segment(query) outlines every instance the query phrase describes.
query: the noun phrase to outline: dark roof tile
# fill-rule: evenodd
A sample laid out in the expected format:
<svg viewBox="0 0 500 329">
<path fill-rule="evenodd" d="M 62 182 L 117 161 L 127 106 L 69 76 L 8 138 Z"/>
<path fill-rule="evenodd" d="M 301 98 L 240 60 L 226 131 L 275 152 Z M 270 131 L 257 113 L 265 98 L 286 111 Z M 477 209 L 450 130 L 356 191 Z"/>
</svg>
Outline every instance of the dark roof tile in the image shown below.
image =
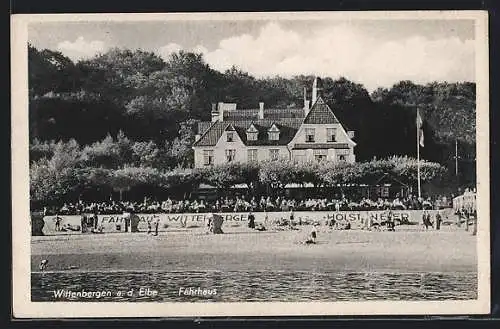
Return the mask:
<svg viewBox="0 0 500 329">
<path fill-rule="evenodd" d="M 198 123 L 198 131 L 197 133 L 201 135 L 209 129 L 212 124 L 212 122 L 207 122 L 203 121 Z"/>
<path fill-rule="evenodd" d="M 265 119 L 261 120 L 252 120 L 230 121 L 216 122 L 210 126 L 206 133 L 202 135 L 198 141 L 194 143 L 194 146 L 215 146 L 218 141 L 228 126 L 232 125 L 235 129 L 245 145 L 251 146 L 270 145 L 286 145 L 292 140 L 296 133 L 302 122 L 302 118 L 286 118 L 288 119 L 274 120 Z M 268 130 L 274 123 L 280 131 L 280 137 L 278 141 L 268 140 Z M 258 141 L 248 141 L 246 131 L 253 123 L 258 132 Z"/>
<path fill-rule="evenodd" d="M 339 123 L 339 121 L 336 117 L 333 112 L 330 108 L 324 101 L 320 96 L 312 107 L 308 114 L 304 120 L 304 124 L 330 124 Z"/>
</svg>

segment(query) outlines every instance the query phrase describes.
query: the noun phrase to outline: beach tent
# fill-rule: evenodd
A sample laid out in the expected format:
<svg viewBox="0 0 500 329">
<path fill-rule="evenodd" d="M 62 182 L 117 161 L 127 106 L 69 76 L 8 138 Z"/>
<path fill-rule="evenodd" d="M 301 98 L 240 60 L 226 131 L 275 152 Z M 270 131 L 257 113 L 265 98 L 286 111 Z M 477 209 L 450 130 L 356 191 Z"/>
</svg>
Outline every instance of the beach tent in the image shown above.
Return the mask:
<svg viewBox="0 0 500 329">
<path fill-rule="evenodd" d="M 224 221 L 222 216 L 217 214 L 212 214 L 211 219 L 210 227 L 210 231 L 214 234 L 223 234 L 222 227 L 223 221 Z"/>
</svg>

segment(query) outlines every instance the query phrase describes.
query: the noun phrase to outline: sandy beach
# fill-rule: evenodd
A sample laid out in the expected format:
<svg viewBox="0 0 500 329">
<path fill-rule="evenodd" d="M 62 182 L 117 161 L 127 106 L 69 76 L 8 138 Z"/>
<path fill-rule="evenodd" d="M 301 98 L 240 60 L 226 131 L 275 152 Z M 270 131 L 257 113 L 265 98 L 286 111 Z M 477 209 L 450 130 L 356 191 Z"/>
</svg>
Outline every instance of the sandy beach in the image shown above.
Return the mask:
<svg viewBox="0 0 500 329">
<path fill-rule="evenodd" d="M 310 231 L 311 227 L 301 226 L 299 230 L 257 232 L 243 227 L 224 227 L 225 234 L 218 235 L 206 234 L 202 228 L 166 231 L 155 237 L 144 233 L 126 233 L 32 237 L 32 271 L 38 271 L 38 264 L 43 258 L 49 261 L 48 271 L 110 271 L 123 270 L 136 271 L 167 270 L 172 271 L 195 270 L 244 270 L 374 272 L 475 272 L 477 267 L 476 237 L 453 226 L 445 226 L 439 231 L 432 230 L 424 231 L 419 227 L 397 227 L 397 232 L 377 232 L 357 230 L 343 231 L 330 230 L 320 226 L 317 245 L 305 245 L 301 243 Z"/>
</svg>

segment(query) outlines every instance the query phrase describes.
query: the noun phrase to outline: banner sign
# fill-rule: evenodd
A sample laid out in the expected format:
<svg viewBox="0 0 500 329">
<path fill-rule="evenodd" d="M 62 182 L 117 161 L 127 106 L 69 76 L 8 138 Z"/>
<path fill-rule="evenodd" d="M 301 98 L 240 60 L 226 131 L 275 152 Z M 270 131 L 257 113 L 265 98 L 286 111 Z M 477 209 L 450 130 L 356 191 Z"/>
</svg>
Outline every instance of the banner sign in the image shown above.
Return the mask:
<svg viewBox="0 0 500 329">
<path fill-rule="evenodd" d="M 138 214 L 130 216 L 130 214 L 97 215 L 97 223 L 92 215 L 88 215 L 85 223 L 80 215 L 44 216 L 44 222 L 43 233 L 47 235 L 71 233 L 100 232 L 104 233 L 119 232 L 147 232 L 150 226 L 153 232 L 158 222 L 158 231 L 165 231 L 169 228 L 184 228 L 207 227 L 211 213 L 158 213 L 156 214 Z M 293 224 L 311 224 L 315 222 L 324 225 L 333 220 L 337 222 L 348 221 L 352 228 L 365 226 L 369 223 L 377 223 L 384 222 L 389 215 L 388 211 L 298 211 L 293 213 Z M 422 210 L 391 210 L 392 217 L 396 224 L 422 223 Z M 291 212 L 254 212 L 255 223 L 262 223 L 266 226 L 281 220 L 290 220 Z M 236 226 L 244 226 L 248 221 L 249 212 L 237 212 L 233 213 L 217 213 L 225 220 L 223 225 Z M 429 211 L 430 216 L 434 218 L 436 211 Z"/>
</svg>

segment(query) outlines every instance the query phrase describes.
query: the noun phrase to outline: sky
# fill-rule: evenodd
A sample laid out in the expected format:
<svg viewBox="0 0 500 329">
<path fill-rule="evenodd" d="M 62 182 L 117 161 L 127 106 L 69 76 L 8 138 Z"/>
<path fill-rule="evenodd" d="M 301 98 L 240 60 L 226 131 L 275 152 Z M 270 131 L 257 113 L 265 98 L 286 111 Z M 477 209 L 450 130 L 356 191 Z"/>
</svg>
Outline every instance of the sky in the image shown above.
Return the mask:
<svg viewBox="0 0 500 329">
<path fill-rule="evenodd" d="M 380 87 L 390 88 L 394 84 L 402 80 L 411 80 L 417 83 L 426 83 L 434 81 L 475 81 L 475 61 L 474 20 L 366 20 L 323 20 L 208 20 L 109 22 L 39 22 L 30 24 L 28 30 L 28 41 L 39 49 L 58 50 L 75 61 L 87 59 L 114 47 L 152 51 L 166 59 L 173 52 L 180 50 L 202 52 L 205 60 L 213 68 L 223 72 L 233 65 L 259 78 L 279 75 L 285 77 L 301 74 L 308 74 L 336 78 L 343 77 L 363 85 L 370 91 Z"/>
</svg>

